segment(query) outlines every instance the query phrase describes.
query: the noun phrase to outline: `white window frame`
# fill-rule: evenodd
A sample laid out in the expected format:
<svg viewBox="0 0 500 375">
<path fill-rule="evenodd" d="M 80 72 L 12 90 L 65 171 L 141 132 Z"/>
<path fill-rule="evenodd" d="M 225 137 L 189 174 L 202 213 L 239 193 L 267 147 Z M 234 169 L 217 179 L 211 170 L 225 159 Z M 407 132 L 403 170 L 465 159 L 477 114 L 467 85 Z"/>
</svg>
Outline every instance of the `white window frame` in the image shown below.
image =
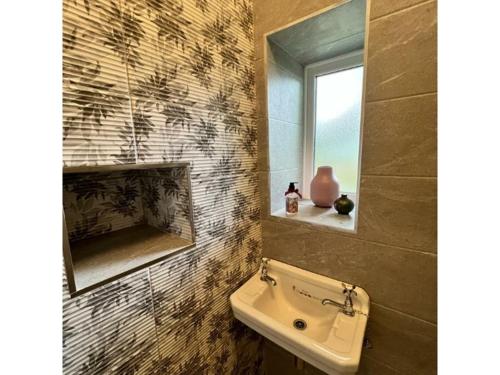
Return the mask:
<svg viewBox="0 0 500 375">
<path fill-rule="evenodd" d="M 316 77 L 356 67 L 363 66 L 363 50 L 358 50 L 331 59 L 307 65 L 304 70 L 304 142 L 303 175 L 303 194 L 305 199 L 310 199 L 310 183 L 315 175 L 314 166 L 314 150 L 316 114 Z M 358 159 L 358 181 L 359 179 L 360 167 Z M 354 192 L 343 192 L 352 194 Z"/>
</svg>

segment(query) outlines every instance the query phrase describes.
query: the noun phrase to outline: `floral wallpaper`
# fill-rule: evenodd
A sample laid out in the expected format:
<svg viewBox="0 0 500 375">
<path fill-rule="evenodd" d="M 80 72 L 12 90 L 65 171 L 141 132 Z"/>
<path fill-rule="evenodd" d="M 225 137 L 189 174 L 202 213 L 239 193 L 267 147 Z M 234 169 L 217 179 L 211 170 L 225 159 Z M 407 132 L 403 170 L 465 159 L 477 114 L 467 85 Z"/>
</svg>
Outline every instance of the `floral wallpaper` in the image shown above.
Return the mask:
<svg viewBox="0 0 500 375">
<path fill-rule="evenodd" d="M 189 183 L 187 173 L 187 168 L 177 168 L 152 169 L 140 171 L 139 178 L 144 216 L 144 221 L 149 225 L 166 232 L 172 232 L 187 240 L 195 241 L 191 233 L 191 196 Z"/>
<path fill-rule="evenodd" d="M 255 97 L 255 76 L 253 62 L 253 13 L 251 0 L 63 0 L 63 161 L 65 166 L 185 161 L 191 163 L 192 198 L 197 247 L 78 297 L 70 298 L 65 278 L 63 288 L 63 370 L 68 374 L 260 374 L 261 353 L 259 337 L 233 318 L 228 296 L 257 270 L 261 249 L 258 197 Z M 128 188 L 132 198 L 134 189 L 145 192 L 146 199 L 130 199 L 126 207 L 132 215 L 126 217 L 133 222 L 136 218 L 133 207 L 141 206 L 149 220 L 155 219 L 154 199 L 155 192 L 150 180 L 144 178 L 137 186 L 129 182 Z"/>
<path fill-rule="evenodd" d="M 120 172 L 111 174 L 107 173 L 72 175 L 65 175 L 63 179 L 63 205 L 69 238 L 72 242 L 132 226 L 144 221 L 144 216 L 139 183 L 136 175 Z"/>
<path fill-rule="evenodd" d="M 166 232 L 171 232 L 175 233 L 183 238 L 194 242 L 191 233 L 191 197 L 187 171 L 187 167 L 174 167 L 172 168 L 154 168 L 146 170 L 135 170 L 112 172 L 66 174 L 63 178 L 63 204 L 70 243 L 76 241 L 117 230 L 144 223 Z"/>
</svg>

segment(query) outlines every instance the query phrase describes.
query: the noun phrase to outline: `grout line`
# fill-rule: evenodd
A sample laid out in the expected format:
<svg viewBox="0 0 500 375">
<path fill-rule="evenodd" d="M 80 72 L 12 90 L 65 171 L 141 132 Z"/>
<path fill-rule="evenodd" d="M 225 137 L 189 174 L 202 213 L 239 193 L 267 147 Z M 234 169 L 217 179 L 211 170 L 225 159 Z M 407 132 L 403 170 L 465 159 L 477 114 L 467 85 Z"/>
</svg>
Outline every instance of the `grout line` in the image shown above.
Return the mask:
<svg viewBox="0 0 500 375">
<path fill-rule="evenodd" d="M 137 165 L 139 163 L 137 146 L 137 142 L 135 132 L 135 127 L 133 117 L 133 113 L 132 102 L 130 85 L 129 78 L 129 73 L 128 64 L 125 64 L 126 66 L 127 85 L 128 89 L 128 100 L 131 118 L 130 119 L 131 123 L 130 125 L 132 132 L 132 137 L 134 146 L 134 150 L 135 162 Z"/>
<path fill-rule="evenodd" d="M 158 329 L 156 321 L 156 313 L 155 309 L 154 296 L 152 286 L 151 272 L 149 266 L 147 269 L 149 285 L 151 301 L 153 318 L 153 323 L 155 328 L 156 342 L 157 349 L 158 355 L 158 360 L 161 362 L 162 358 L 160 350 L 159 336 Z"/>
<path fill-rule="evenodd" d="M 269 116 L 267 117 L 261 117 L 264 118 L 264 119 L 267 118 L 270 120 L 281 122 L 292 126 L 303 127 L 304 127 L 303 124 L 299 123 L 294 123 L 284 120 L 279 119 Z"/>
<path fill-rule="evenodd" d="M 437 95 L 437 91 L 428 91 L 430 92 L 416 93 L 418 94 L 405 95 L 397 97 L 380 99 L 370 100 L 365 101 L 365 104 L 375 103 L 389 101 L 393 101 L 402 100 L 410 98 L 426 96 L 435 95 Z"/>
<path fill-rule="evenodd" d="M 422 255 L 427 255 L 432 257 L 437 258 L 437 253 L 433 253 L 429 251 L 426 251 L 409 248 L 389 244 L 381 242 L 359 238 L 358 238 L 353 235 L 352 236 L 348 235 L 343 235 L 344 233 L 336 231 L 337 233 L 335 233 L 344 237 L 353 239 L 365 242 L 382 246 L 389 247 L 397 249 L 404 251 L 415 253 Z"/>
<path fill-rule="evenodd" d="M 408 317 L 433 326 L 436 327 L 437 327 L 437 323 L 431 322 L 424 319 L 420 318 L 408 313 L 383 305 L 379 303 L 373 302 L 370 303 L 379 307 Z"/>
<path fill-rule="evenodd" d="M 356 36 L 363 35 L 363 36 L 366 34 L 365 30 L 349 35 L 333 41 L 320 44 L 320 45 L 316 46 L 316 48 L 320 48 L 320 47 L 333 45 L 342 41 L 352 38 Z M 316 58 L 313 62 L 307 63 L 303 63 L 306 64 L 302 66 L 306 67 L 311 64 L 320 63 L 326 59 L 318 60 Z M 367 50 L 363 43 L 363 49 L 362 47 L 363 54 L 368 51 Z M 337 57 L 341 55 L 335 55 L 337 56 L 333 56 L 333 58 L 329 58 L 327 59 L 332 59 Z M 363 42 L 364 42 L 364 38 L 363 37 Z"/>
<path fill-rule="evenodd" d="M 275 41 L 271 40 L 267 40 L 267 44 L 273 43 L 274 44 L 284 52 L 288 57 L 288 59 L 300 66 L 303 70 L 304 69 L 304 65 L 296 60 L 293 56 L 291 56 L 287 50 L 278 43 Z M 274 63 L 288 72 L 294 74 L 292 75 L 296 75 L 296 73 L 291 71 L 280 62 L 277 61 L 273 55 L 272 59 L 267 59 L 269 64 L 270 63 Z M 265 49 L 268 46 L 264 46 Z"/>
<path fill-rule="evenodd" d="M 137 142 L 135 132 L 135 127 L 133 117 L 133 113 L 132 100 L 130 82 L 128 63 L 128 53 L 127 55 L 127 59 L 125 63 L 125 69 L 127 84 L 127 97 L 129 106 L 130 114 L 130 126 L 132 131 L 132 135 L 134 151 L 135 163 L 137 164 L 139 163 L 137 146 Z M 123 3 L 121 0 L 119 3 L 120 11 L 123 15 Z M 124 44 L 122 48 L 126 48 Z M 121 22 L 123 25 L 123 20 Z M 123 32 L 126 30 L 122 30 Z"/>
<path fill-rule="evenodd" d="M 432 2 L 435 2 L 435 0 L 429 0 L 427 1 L 423 1 L 408 7 L 394 11 L 394 12 L 389 13 L 373 18 L 369 20 L 370 23 L 376 21 L 389 17 L 393 15 L 401 13 L 412 9 L 420 6 L 425 5 Z"/>
<path fill-rule="evenodd" d="M 298 168 L 289 168 L 279 169 L 275 169 L 271 170 L 271 168 L 268 172 L 270 173 L 283 172 L 295 172 L 300 170 L 300 168 L 296 167 Z"/>
<path fill-rule="evenodd" d="M 366 239 L 358 237 L 358 234 L 353 234 L 351 235 L 344 232 L 339 231 L 333 228 L 327 228 L 324 226 L 318 227 L 313 224 L 307 225 L 306 229 L 313 231 L 318 231 L 322 233 L 326 233 L 331 235 L 335 235 L 350 239 L 357 241 L 361 241 L 365 242 L 369 244 L 373 244 L 391 248 L 418 254 L 425 255 L 437 258 L 437 253 L 404 247 Z M 273 223 L 279 223 L 285 225 L 299 225 L 303 227 L 304 222 L 286 218 L 280 217 L 275 217 L 270 214 L 262 219 L 260 221 L 267 221 Z"/>
</svg>

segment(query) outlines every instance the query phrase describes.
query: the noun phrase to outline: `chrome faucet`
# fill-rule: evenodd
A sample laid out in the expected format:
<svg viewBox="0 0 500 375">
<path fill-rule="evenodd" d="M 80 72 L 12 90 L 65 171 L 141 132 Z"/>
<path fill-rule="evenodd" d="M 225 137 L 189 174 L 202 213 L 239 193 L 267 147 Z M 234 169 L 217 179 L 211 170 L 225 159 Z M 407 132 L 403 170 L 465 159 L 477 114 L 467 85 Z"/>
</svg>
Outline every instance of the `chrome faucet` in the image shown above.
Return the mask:
<svg viewBox="0 0 500 375">
<path fill-rule="evenodd" d="M 278 285 L 277 284 L 275 279 L 268 275 L 267 265 L 269 261 L 269 259 L 267 258 L 262 258 L 261 263 L 261 273 L 260 280 L 267 282 L 269 281 L 274 286 Z"/>
<path fill-rule="evenodd" d="M 353 291 L 356 287 L 354 284 L 351 289 L 345 285 L 347 284 L 341 283 L 344 288 L 343 292 L 346 296 L 343 304 L 337 302 L 330 299 L 323 299 L 321 303 L 325 305 L 329 304 L 337 307 L 346 315 L 350 316 L 354 316 L 355 313 L 353 305 L 352 296 L 357 296 L 357 292 Z"/>
</svg>

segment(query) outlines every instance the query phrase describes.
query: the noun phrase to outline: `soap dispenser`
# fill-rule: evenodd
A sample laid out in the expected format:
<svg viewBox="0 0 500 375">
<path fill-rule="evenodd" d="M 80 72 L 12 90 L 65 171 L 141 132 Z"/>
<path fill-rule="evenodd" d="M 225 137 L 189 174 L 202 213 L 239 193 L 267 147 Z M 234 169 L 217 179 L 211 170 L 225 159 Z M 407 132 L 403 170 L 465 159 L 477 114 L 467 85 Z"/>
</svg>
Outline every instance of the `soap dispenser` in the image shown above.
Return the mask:
<svg viewBox="0 0 500 375">
<path fill-rule="evenodd" d="M 298 202 L 302 197 L 298 189 L 295 188 L 295 183 L 297 182 L 290 182 L 289 185 L 288 189 L 285 193 L 286 207 L 286 215 L 289 216 L 293 216 L 297 214 L 299 205 Z"/>
</svg>

